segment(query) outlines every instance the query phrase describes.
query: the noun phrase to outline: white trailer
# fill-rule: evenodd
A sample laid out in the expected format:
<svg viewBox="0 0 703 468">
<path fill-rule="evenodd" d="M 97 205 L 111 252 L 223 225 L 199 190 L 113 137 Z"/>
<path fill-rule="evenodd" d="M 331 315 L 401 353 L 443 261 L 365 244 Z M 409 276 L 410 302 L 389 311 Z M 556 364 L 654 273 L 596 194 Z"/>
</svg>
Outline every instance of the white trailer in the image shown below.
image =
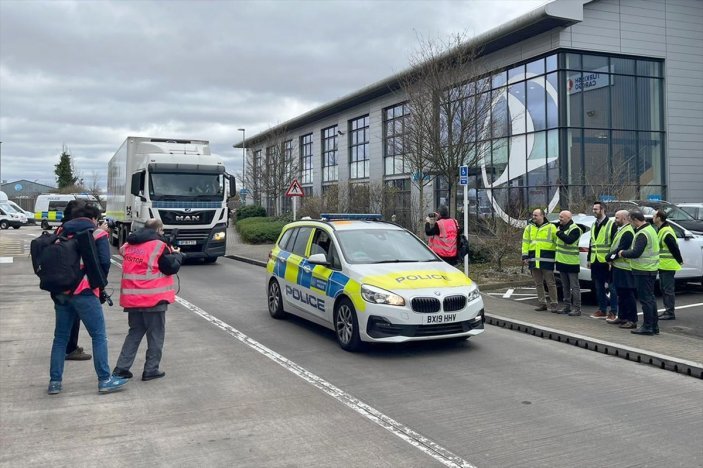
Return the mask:
<svg viewBox="0 0 703 468">
<path fill-rule="evenodd" d="M 130 231 L 142 228 L 148 219 L 157 218 L 163 222 L 167 237 L 176 228 L 178 232 L 175 242 L 189 258 L 203 258 L 208 264 L 225 254 L 228 213 L 226 202 L 228 195 L 237 193 L 234 177 L 226 174 L 224 163 L 220 158 L 210 155 L 209 141 L 138 137 L 128 137 L 110 160 L 108 166 L 108 186 L 106 218 L 112 227 L 111 238 L 113 245 L 123 245 Z"/>
</svg>

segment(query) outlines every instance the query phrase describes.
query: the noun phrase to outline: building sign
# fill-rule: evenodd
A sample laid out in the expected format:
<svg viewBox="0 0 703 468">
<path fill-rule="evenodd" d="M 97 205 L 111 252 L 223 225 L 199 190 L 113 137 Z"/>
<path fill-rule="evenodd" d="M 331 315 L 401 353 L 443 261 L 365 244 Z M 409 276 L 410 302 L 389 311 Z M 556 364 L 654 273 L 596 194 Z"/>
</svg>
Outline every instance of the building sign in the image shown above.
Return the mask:
<svg viewBox="0 0 703 468">
<path fill-rule="evenodd" d="M 567 81 L 567 92 L 569 95 L 584 91 L 589 91 L 613 85 L 612 76 L 608 74 L 608 67 L 606 66 L 591 72 L 583 72 L 583 74 L 572 75 Z"/>
</svg>

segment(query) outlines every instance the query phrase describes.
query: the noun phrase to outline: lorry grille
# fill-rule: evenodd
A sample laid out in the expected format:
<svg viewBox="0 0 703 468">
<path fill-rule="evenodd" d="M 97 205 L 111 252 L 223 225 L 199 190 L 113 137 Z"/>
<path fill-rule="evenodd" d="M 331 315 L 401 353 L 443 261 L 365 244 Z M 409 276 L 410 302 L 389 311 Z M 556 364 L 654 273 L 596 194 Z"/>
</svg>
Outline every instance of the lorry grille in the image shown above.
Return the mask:
<svg viewBox="0 0 703 468">
<path fill-rule="evenodd" d="M 195 240 L 200 242 L 198 243 L 204 242 L 208 239 L 211 231 L 210 229 L 191 229 L 187 230 L 179 230 L 177 240 Z M 164 232 L 164 237 L 168 238 L 170 236 L 171 230 L 167 228 Z"/>
<path fill-rule="evenodd" d="M 163 223 L 169 225 L 179 225 L 210 224 L 212 221 L 215 214 L 215 210 L 191 211 L 188 212 L 182 211 L 158 210 Z"/>
</svg>

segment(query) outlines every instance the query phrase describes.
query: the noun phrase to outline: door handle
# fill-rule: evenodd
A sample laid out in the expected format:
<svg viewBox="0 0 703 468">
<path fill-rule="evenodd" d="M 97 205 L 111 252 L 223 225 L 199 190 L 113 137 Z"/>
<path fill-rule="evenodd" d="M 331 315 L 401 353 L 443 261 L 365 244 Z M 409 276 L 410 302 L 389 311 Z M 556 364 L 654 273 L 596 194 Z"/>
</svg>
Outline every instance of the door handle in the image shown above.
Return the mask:
<svg viewBox="0 0 703 468">
<path fill-rule="evenodd" d="M 311 272 L 311 268 L 308 266 L 303 266 L 302 269 L 307 273 Z"/>
</svg>

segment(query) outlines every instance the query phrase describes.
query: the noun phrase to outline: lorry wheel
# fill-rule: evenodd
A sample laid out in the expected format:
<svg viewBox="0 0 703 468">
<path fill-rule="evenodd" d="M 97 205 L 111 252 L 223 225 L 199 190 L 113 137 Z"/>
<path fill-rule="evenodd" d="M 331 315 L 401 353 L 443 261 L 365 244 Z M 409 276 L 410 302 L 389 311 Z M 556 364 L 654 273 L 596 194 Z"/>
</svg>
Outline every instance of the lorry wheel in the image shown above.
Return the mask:
<svg viewBox="0 0 703 468">
<path fill-rule="evenodd" d="M 0 220 L 0 229 L 2 229 L 4 230 L 9 228 L 9 224 L 6 220 L 2 220 L 1 222 Z"/>
<path fill-rule="evenodd" d="M 204 259 L 204 263 L 207 264 L 212 264 L 216 262 L 217 262 L 218 258 L 219 257 L 205 257 Z"/>
<path fill-rule="evenodd" d="M 42 220 L 41 225 L 41 229 L 44 230 L 50 230 L 51 228 L 47 220 Z"/>
</svg>

